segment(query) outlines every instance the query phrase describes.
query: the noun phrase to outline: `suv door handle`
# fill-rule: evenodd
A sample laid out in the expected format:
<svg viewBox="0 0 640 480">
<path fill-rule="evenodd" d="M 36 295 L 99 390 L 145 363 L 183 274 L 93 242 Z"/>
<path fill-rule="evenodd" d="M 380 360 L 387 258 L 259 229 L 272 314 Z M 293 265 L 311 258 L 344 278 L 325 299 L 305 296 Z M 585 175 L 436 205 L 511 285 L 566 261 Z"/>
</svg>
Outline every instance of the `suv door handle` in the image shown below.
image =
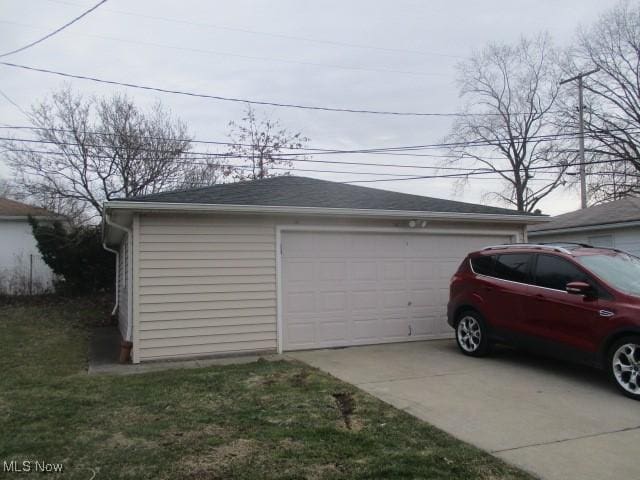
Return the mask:
<svg viewBox="0 0 640 480">
<path fill-rule="evenodd" d="M 599 311 L 599 316 L 604 317 L 610 317 L 614 316 L 614 312 L 610 312 L 612 311 L 602 309 L 602 310 Z"/>
</svg>

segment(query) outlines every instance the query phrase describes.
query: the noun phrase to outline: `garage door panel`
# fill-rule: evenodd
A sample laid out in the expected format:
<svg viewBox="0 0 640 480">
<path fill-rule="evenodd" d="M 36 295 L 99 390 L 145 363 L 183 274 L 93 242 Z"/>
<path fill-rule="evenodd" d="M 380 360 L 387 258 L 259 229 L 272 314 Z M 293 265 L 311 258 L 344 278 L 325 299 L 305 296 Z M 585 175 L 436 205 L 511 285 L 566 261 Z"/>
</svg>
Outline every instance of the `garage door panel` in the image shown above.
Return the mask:
<svg viewBox="0 0 640 480">
<path fill-rule="evenodd" d="M 408 268 L 409 272 L 408 280 L 429 281 L 433 280 L 435 274 L 437 270 L 437 265 L 435 265 L 433 260 L 425 260 L 417 261 L 413 260 Z"/>
<path fill-rule="evenodd" d="M 404 263 L 404 259 L 399 260 L 391 261 L 384 261 L 382 264 L 382 280 L 406 280 L 406 266 Z"/>
<path fill-rule="evenodd" d="M 343 291 L 334 292 L 321 292 L 318 297 L 319 303 L 318 301 L 319 310 L 333 313 L 338 312 L 343 312 L 347 310 L 347 294 Z"/>
<path fill-rule="evenodd" d="M 316 302 L 316 294 L 314 291 L 296 292 L 289 291 L 287 296 L 284 299 L 284 306 L 283 310 L 287 313 L 292 314 L 297 314 L 311 312 L 315 312 L 316 310 L 315 306 Z"/>
<path fill-rule="evenodd" d="M 337 343 L 346 341 L 349 337 L 348 333 L 349 325 L 346 319 L 342 321 L 323 322 L 317 323 L 317 340 L 322 343 Z"/>
<path fill-rule="evenodd" d="M 284 275 L 290 280 L 292 285 L 298 282 L 305 281 L 313 281 L 314 275 L 314 266 L 313 262 L 307 261 L 299 261 L 291 260 L 284 265 Z"/>
<path fill-rule="evenodd" d="M 323 281 L 330 280 L 346 280 L 346 274 L 347 268 L 346 261 L 328 261 L 321 263 L 317 264 L 317 275 L 316 279 Z"/>
<path fill-rule="evenodd" d="M 378 264 L 374 261 L 351 261 L 349 264 L 349 279 L 357 281 L 377 281 L 378 277 Z"/>
<path fill-rule="evenodd" d="M 409 335 L 409 326 L 406 320 L 406 316 L 388 317 L 382 317 L 380 324 L 381 328 L 381 337 L 386 339 L 399 340 L 406 340 Z"/>
<path fill-rule="evenodd" d="M 283 251 L 281 273 L 283 338 L 285 350 L 320 348 L 411 340 L 452 334 L 446 322 L 446 305 L 449 293 L 449 280 L 466 254 L 485 245 L 507 242 L 508 237 L 411 234 L 320 232 L 284 232 L 282 236 Z"/>
<path fill-rule="evenodd" d="M 381 305 L 383 309 L 390 309 L 388 308 L 399 310 L 408 306 L 409 298 L 408 292 L 401 290 L 396 290 L 386 289 L 381 292 L 382 301 L 382 305 Z"/>
<path fill-rule="evenodd" d="M 349 297 L 352 313 L 355 315 L 361 312 L 369 314 L 373 310 L 374 312 L 378 310 L 378 302 L 379 294 L 377 290 L 358 290 L 354 289 L 349 291 Z"/>
<path fill-rule="evenodd" d="M 321 238 L 317 237 L 313 237 L 308 243 L 314 247 L 313 252 L 314 255 L 322 257 L 335 257 L 337 252 L 339 253 L 351 250 L 350 244 L 351 238 L 341 233 L 324 233 Z"/>
<path fill-rule="evenodd" d="M 404 257 L 407 244 L 407 240 L 404 235 L 391 235 L 380 234 L 373 236 L 376 240 L 376 255 L 380 258 L 385 258 Z"/>
<path fill-rule="evenodd" d="M 409 296 L 411 300 L 411 306 L 415 309 L 422 307 L 426 307 L 431 308 L 434 304 L 439 302 L 439 294 L 432 289 L 415 289 L 410 291 Z"/>
<path fill-rule="evenodd" d="M 354 318 L 352 324 L 352 340 L 358 342 L 373 342 L 379 340 L 377 333 L 380 331 L 379 325 L 380 323 L 379 319 L 374 317 L 375 318 L 370 318 L 360 319 Z"/>
<path fill-rule="evenodd" d="M 287 340 L 288 344 L 302 348 L 305 345 L 312 346 L 316 344 L 315 331 L 315 322 L 303 324 L 300 323 L 289 325 L 287 329 Z"/>
</svg>

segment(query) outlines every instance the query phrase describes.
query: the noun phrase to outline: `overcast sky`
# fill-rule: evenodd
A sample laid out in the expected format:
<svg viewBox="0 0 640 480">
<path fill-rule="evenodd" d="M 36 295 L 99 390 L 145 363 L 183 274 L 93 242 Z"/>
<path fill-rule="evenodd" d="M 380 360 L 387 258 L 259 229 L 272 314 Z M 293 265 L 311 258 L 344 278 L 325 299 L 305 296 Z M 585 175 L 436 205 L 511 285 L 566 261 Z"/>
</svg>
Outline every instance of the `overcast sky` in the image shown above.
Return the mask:
<svg viewBox="0 0 640 480">
<path fill-rule="evenodd" d="M 220 1 L 110 0 L 96 11 L 56 36 L 28 50 L 2 60 L 71 73 L 159 87 L 256 100 L 361 109 L 434 112 L 455 112 L 461 104 L 455 82 L 455 64 L 478 48 L 490 41 L 514 42 L 521 36 L 548 31 L 559 46 L 569 44 L 579 24 L 588 25 L 616 2 L 599 0 L 503 0 L 355 1 L 246 0 Z M 450 129 L 450 118 L 397 117 L 311 111 L 270 107 L 259 109 L 292 130 L 304 132 L 313 147 L 349 149 L 439 143 Z M 97 0 L 0 0 L 0 53 L 17 48 L 49 32 L 95 4 Z M 242 117 L 243 104 L 124 89 L 138 103 L 146 107 L 159 99 L 188 124 L 196 139 L 227 140 L 228 122 Z M 424 179 L 361 185 L 472 202 L 487 202 L 484 193 L 502 189 L 498 181 L 472 179 L 464 189 L 455 189 L 454 180 Z M 0 89 L 24 110 L 64 82 L 59 77 L 0 66 Z M 574 189 L 555 193 L 540 204 L 544 213 L 555 214 L 577 209 L 580 195 Z M 367 162 L 436 165 L 438 159 L 352 155 L 334 159 Z M 302 168 L 419 174 L 425 171 L 384 167 L 299 164 Z M 0 96 L 0 124 L 27 125 L 26 117 L 13 105 Z M 88 95 L 109 95 L 118 88 L 74 79 L 71 86 Z M 376 178 L 369 175 L 299 173 L 308 176 L 344 181 Z M 0 166 L 0 175 L 9 176 L 8 168 Z"/>
</svg>

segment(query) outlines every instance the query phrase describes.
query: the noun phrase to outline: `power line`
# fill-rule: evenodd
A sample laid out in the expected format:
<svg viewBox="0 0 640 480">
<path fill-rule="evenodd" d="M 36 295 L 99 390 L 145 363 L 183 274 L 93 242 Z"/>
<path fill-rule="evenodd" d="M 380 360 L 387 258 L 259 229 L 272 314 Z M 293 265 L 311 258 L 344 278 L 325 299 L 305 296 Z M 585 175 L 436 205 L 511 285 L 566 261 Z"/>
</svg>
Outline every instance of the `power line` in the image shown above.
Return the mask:
<svg viewBox="0 0 640 480">
<path fill-rule="evenodd" d="M 464 177 L 497 173 L 511 173 L 512 169 L 490 169 L 486 167 L 472 169 L 459 167 L 443 167 L 407 165 L 402 166 L 396 165 L 389 165 L 395 167 L 402 167 L 419 169 L 424 168 L 428 168 L 438 170 L 455 170 L 462 173 L 457 173 L 433 176 L 435 175 L 422 176 L 414 178 L 447 178 Z M 210 159 L 212 157 L 189 157 L 189 153 L 185 153 L 185 157 L 173 159 L 176 163 L 180 163 L 188 165 L 199 165 L 206 166 L 211 165 L 208 163 L 201 163 L 196 160 Z M 559 168 L 579 165 L 575 162 L 570 165 L 544 166 L 534 166 L 527 169 L 529 171 L 541 171 L 544 173 L 547 171 L 557 171 Z M 254 157 L 247 155 L 238 155 L 210 154 L 213 156 L 224 159 L 253 160 Z M 7 149 L 7 151 L 41 154 L 68 155 L 62 152 L 45 152 L 26 149 Z M 107 155 L 90 155 L 94 158 L 112 159 L 112 157 Z M 284 162 L 292 161 L 292 160 L 273 156 L 272 160 Z M 590 164 L 605 163 L 613 163 L 616 161 L 608 160 L 600 161 L 589 162 Z M 342 163 L 322 160 L 317 160 L 316 163 L 327 164 Z M 346 171 L 334 171 L 320 170 L 317 172 L 338 173 L 350 173 Z M 234 165 L 214 164 L 214 166 L 225 167 L 241 167 L 238 165 Z M 64 145 L 77 146 L 81 145 L 72 143 L 67 143 Z M 385 173 L 379 172 L 369 172 L 374 175 Z M 368 174 L 368 172 L 351 172 L 352 173 Z M 295 169 L 299 171 L 315 171 L 313 170 Z M 411 174 L 400 174 L 400 176 L 408 176 Z M 355 164 L 365 166 L 368 164 Z M 384 174 L 386 175 L 394 175 L 396 174 Z M 285 170 L 290 169 L 286 166 Z M 376 166 L 382 166 L 377 163 Z M 90 145 L 83 145 L 86 147 Z"/>
<path fill-rule="evenodd" d="M 217 25 L 200 22 L 196 22 L 180 19 L 164 17 L 111 9 L 104 9 L 106 11 L 122 15 L 174 23 L 199 27 L 259 35 L 285 39 L 290 40 L 299 41 L 343 47 L 383 51 L 391 53 L 405 53 L 417 55 L 436 56 L 461 59 L 466 57 L 460 56 L 433 52 L 386 47 L 382 47 L 331 40 L 320 39 L 253 30 L 241 28 Z M 81 5 L 77 3 L 58 0 L 47 0 L 53 3 L 72 5 Z"/>
<path fill-rule="evenodd" d="M 284 152 L 279 155 L 289 156 L 329 154 L 339 155 L 346 154 L 372 154 L 381 155 L 418 157 L 435 158 L 459 158 L 460 155 L 441 154 L 443 155 L 420 153 L 403 153 L 403 150 L 411 151 L 421 148 L 429 147 L 431 145 L 412 145 L 408 146 L 379 147 L 352 149 L 309 147 L 281 147 L 285 150 L 300 151 L 295 153 L 288 153 Z M 46 131 L 68 133 L 79 133 L 92 135 L 109 136 L 115 136 L 118 134 L 107 132 L 99 132 L 84 130 L 76 130 L 57 128 L 27 126 L 5 125 L 0 128 L 14 130 L 25 130 Z M 149 136 L 141 136 L 142 139 L 187 142 L 201 144 L 231 146 L 251 147 L 254 145 L 234 142 L 215 140 L 202 140 L 187 138 L 176 138 Z M 503 160 L 505 157 L 495 157 L 483 156 L 483 159 L 492 160 Z"/>
<path fill-rule="evenodd" d="M 477 168 L 446 166 L 417 165 L 384 163 L 359 162 L 351 161 L 325 160 L 273 157 L 279 160 L 297 163 L 313 163 L 358 166 L 384 167 L 401 168 L 407 168 L 437 170 L 477 171 Z M 185 156 L 189 156 L 189 160 L 210 160 L 211 158 L 238 159 L 252 159 L 251 155 L 224 154 L 226 153 L 219 154 L 213 153 L 206 155 L 204 153 L 186 152 Z M 38 154 L 45 155 L 57 155 L 61 156 L 66 155 L 64 152 L 48 151 L 28 149 L 19 149 L 11 148 L 4 150 L 5 152 Z M 96 155 L 92 155 L 92 157 L 106 159 L 111 157 Z M 79 146 L 78 144 L 68 143 L 64 143 L 64 145 L 71 146 Z M 141 150 L 144 151 L 153 151 L 151 150 Z"/>
<path fill-rule="evenodd" d="M 445 113 L 377 110 L 319 106 L 289 103 L 283 103 L 239 98 L 190 92 L 112 80 L 103 79 L 96 77 L 74 74 L 7 62 L 0 62 L 0 65 L 59 76 L 67 78 L 71 78 L 105 84 L 178 95 L 222 101 L 283 108 L 292 108 L 318 111 L 348 113 L 395 116 L 430 117 L 458 117 L 481 116 L 499 116 L 499 113 Z M 513 112 L 512 116 L 520 113 Z"/>
<path fill-rule="evenodd" d="M 294 150 L 294 152 L 284 152 L 278 154 L 281 156 L 321 155 L 330 154 L 391 154 L 401 152 L 413 152 L 428 149 L 435 149 L 473 147 L 492 147 L 494 141 L 476 140 L 474 141 L 398 146 L 350 149 L 307 147 L 282 147 L 286 150 Z M 254 147 L 253 145 L 234 142 L 214 140 L 199 140 L 187 138 L 177 138 L 150 136 L 141 136 L 142 139 L 159 140 L 228 146 Z M 8 125 L 0 128 L 19 130 L 30 130 L 69 133 L 78 133 L 105 136 L 117 136 L 117 133 L 42 127 L 20 126 Z M 576 138 L 577 134 L 567 132 L 532 136 L 527 137 L 527 141 L 551 141 L 564 138 L 569 139 Z M 405 154 L 409 156 L 420 156 L 441 158 L 456 158 L 465 157 L 465 155 L 448 155 L 437 156 L 429 154 Z M 56 143 L 51 141 L 23 139 L 15 139 L 27 141 L 41 141 L 45 143 Z M 502 160 L 506 157 L 482 157 L 486 159 Z M 497 139 L 496 141 L 508 142 L 508 139 Z M 628 133 L 636 133 L 629 129 L 624 129 Z M 521 136 L 514 138 L 524 140 Z M 468 154 L 466 158 L 473 158 Z M 8 137 L 3 140 L 10 140 Z"/>
<path fill-rule="evenodd" d="M 333 68 L 360 71 L 366 71 L 380 73 L 391 73 L 418 76 L 437 76 L 448 77 L 449 74 L 428 72 L 420 72 L 380 68 L 364 67 L 335 64 L 331 64 L 279 58 L 248 55 L 197 48 L 178 46 L 130 39 L 126 39 L 110 36 L 82 33 L 74 33 L 75 35 L 112 41 L 144 46 L 149 46 L 158 48 L 192 52 L 211 55 L 239 58 L 251 60 L 265 61 L 328 68 Z M 41 29 L 41 27 L 10 21 L 0 20 L 0 23 L 20 26 L 30 28 Z"/>
<path fill-rule="evenodd" d="M 295 157 L 288 156 L 284 153 L 279 153 L 271 157 L 283 161 L 300 162 L 346 164 L 363 165 L 402 168 L 424 168 L 420 165 L 383 164 L 379 163 L 349 162 L 334 160 L 321 160 L 298 158 L 303 155 L 313 155 L 313 152 L 297 153 Z M 58 140 L 28 139 L 22 138 L 0 137 L 0 141 L 13 142 L 19 143 L 19 142 L 50 145 L 55 145 L 72 146 L 90 148 L 103 148 L 105 145 L 87 143 L 81 144 L 76 141 L 74 142 Z M 183 152 L 187 155 L 198 155 L 211 158 L 253 158 L 256 156 L 248 155 L 244 155 L 233 152 L 226 152 L 220 153 L 193 151 Z M 172 149 L 166 150 L 142 147 L 137 150 L 144 152 L 159 153 L 167 153 L 171 154 L 176 151 Z M 472 160 L 474 159 L 470 157 L 462 157 Z"/>
<path fill-rule="evenodd" d="M 8 102 L 21 112 L 27 119 L 31 119 L 30 115 L 16 102 L 4 92 L 5 91 L 0 90 L 0 96 L 1 96 Z M 0 128 L 13 128 L 13 126 L 7 125 L 2 125 Z"/>
<path fill-rule="evenodd" d="M 440 179 L 452 178 L 450 179 L 464 178 L 471 176 L 484 180 L 505 180 L 501 177 L 480 177 L 480 175 L 488 175 L 496 173 L 492 170 L 475 171 L 467 173 L 441 174 L 425 175 L 417 176 L 409 174 L 404 174 L 361 171 L 314 169 L 309 169 L 294 167 L 268 166 L 266 170 L 275 170 L 293 172 L 357 175 L 374 176 L 395 177 L 389 180 Z M 213 164 L 218 168 L 231 168 L 241 170 L 253 170 L 255 166 L 249 165 L 225 164 Z M 210 164 L 204 163 L 194 162 L 193 159 L 179 159 L 175 162 L 191 165 L 198 165 L 207 166 Z M 24 151 L 28 153 L 52 153 L 63 155 L 65 154 L 61 152 L 46 152 Z M 548 178 L 541 178 L 537 177 L 528 180 L 543 181 L 548 181 L 552 179 Z M 113 159 L 109 156 L 94 156 L 94 158 Z M 6 150 L 10 152 L 19 152 L 23 150 Z M 246 156 L 241 159 L 248 159 Z"/>
<path fill-rule="evenodd" d="M 36 45 L 50 38 L 75 23 L 89 14 L 104 4 L 108 0 L 102 0 L 96 4 L 92 7 L 70 21 L 66 23 L 52 32 L 39 39 L 32 42 L 24 46 L 14 50 L 5 53 L 0 55 L 0 59 L 1 58 L 23 51 Z"/>
</svg>

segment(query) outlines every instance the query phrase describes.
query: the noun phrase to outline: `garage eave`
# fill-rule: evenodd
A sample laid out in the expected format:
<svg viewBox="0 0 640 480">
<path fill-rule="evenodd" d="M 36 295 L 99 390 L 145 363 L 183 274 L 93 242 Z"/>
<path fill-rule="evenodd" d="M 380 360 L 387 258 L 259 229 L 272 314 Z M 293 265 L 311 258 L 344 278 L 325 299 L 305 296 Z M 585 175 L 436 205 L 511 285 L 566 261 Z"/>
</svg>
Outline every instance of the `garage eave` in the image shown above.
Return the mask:
<svg viewBox="0 0 640 480">
<path fill-rule="evenodd" d="M 157 212 L 228 213 L 241 214 L 265 214 L 356 217 L 381 218 L 396 218 L 446 220 L 462 220 L 472 222 L 492 222 L 522 224 L 535 224 L 548 222 L 550 217 L 533 215 L 472 213 L 401 210 L 360 209 L 312 207 L 215 204 L 183 203 L 112 201 L 104 204 L 106 211 Z"/>
</svg>

